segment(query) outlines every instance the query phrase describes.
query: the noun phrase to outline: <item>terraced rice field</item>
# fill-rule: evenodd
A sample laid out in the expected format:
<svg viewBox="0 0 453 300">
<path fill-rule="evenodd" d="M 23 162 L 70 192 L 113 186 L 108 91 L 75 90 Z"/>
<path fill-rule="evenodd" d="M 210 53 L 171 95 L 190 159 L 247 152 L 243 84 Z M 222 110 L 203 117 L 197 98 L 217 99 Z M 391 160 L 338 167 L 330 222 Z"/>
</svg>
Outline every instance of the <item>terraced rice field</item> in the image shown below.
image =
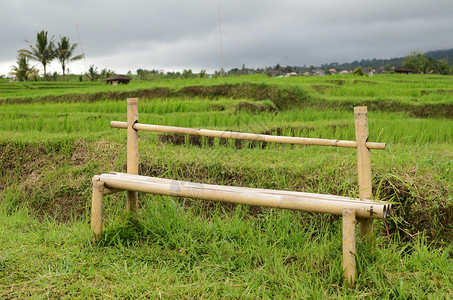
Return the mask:
<svg viewBox="0 0 453 300">
<path fill-rule="evenodd" d="M 453 78 L 446 76 L 377 75 L 371 78 L 346 76 L 282 78 L 251 76 L 205 79 L 132 81 L 130 85 L 113 87 L 100 83 L 72 82 L 0 83 L 0 176 L 1 217 L 0 296 L 8 298 L 39 297 L 46 293 L 50 297 L 165 297 L 298 298 L 361 297 L 384 298 L 449 298 L 453 296 L 452 260 L 453 216 Z M 341 225 L 338 218 L 262 208 L 215 204 L 186 199 L 141 195 L 142 211 L 138 223 L 132 222 L 124 211 L 125 195 L 106 196 L 107 229 L 100 244 L 91 245 L 89 231 L 90 185 L 93 174 L 125 170 L 125 131 L 109 127 L 110 120 L 126 121 L 126 97 L 139 97 L 139 121 L 144 123 L 305 137 L 354 140 L 353 106 L 369 106 L 370 141 L 387 143 L 386 151 L 372 151 L 373 188 L 375 197 L 395 202 L 394 216 L 385 222 L 376 222 L 376 244 L 373 248 L 359 249 L 357 286 L 350 288 L 343 287 L 341 281 Z M 349 149 L 340 149 L 229 141 L 186 136 L 140 133 L 141 174 L 207 183 L 294 190 L 353 196 L 357 194 L 356 155 Z"/>
</svg>

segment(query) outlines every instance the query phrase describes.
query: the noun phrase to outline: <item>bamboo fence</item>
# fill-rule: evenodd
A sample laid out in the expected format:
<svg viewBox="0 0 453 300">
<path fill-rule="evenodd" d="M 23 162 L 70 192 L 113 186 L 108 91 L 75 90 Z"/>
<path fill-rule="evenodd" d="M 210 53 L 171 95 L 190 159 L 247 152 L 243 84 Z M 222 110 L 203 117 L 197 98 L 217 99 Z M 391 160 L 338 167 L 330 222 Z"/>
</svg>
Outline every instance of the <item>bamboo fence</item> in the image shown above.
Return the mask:
<svg viewBox="0 0 453 300">
<path fill-rule="evenodd" d="M 353 285 L 356 277 L 356 242 L 355 238 L 356 222 L 360 223 L 361 234 L 371 241 L 372 231 L 372 219 L 385 219 L 391 211 L 391 204 L 383 202 L 372 201 L 370 149 L 382 150 L 386 147 L 385 143 L 368 142 L 368 120 L 366 107 L 354 107 L 356 141 L 350 141 L 280 136 L 202 129 L 144 124 L 138 123 L 138 98 L 128 98 L 127 103 L 127 122 L 111 121 L 111 127 L 127 129 L 127 173 L 112 173 L 93 176 L 92 213 L 91 228 L 97 238 L 102 230 L 102 196 L 121 191 L 127 191 L 127 209 L 134 214 L 138 208 L 138 201 L 137 192 L 148 193 L 234 203 L 339 215 L 343 216 L 343 277 L 346 284 Z M 359 184 L 359 199 L 354 199 L 333 195 L 241 187 L 212 185 L 143 176 L 138 174 L 138 130 L 166 133 L 195 135 L 200 136 L 293 144 L 356 148 Z"/>
</svg>

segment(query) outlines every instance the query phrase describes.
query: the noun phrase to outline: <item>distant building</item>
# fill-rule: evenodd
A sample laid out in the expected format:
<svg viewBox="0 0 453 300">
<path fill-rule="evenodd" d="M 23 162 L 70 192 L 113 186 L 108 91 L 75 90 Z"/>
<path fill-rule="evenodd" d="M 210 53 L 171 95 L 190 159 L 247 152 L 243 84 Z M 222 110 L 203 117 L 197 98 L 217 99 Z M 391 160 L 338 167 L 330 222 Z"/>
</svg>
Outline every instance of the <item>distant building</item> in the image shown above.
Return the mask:
<svg viewBox="0 0 453 300">
<path fill-rule="evenodd" d="M 401 67 L 397 67 L 392 71 L 395 71 L 397 73 L 404 74 L 415 73 L 415 71 L 411 69 L 406 67 L 400 66 Z"/>
<path fill-rule="evenodd" d="M 128 84 L 132 79 L 132 78 L 127 76 L 121 75 L 115 75 L 110 77 L 104 80 L 108 84 L 114 85 L 123 84 Z"/>
<path fill-rule="evenodd" d="M 295 72 L 289 72 L 291 73 L 287 73 L 286 76 L 289 77 L 294 76 L 298 76 L 299 74 Z"/>
<path fill-rule="evenodd" d="M 287 74 L 287 73 L 283 71 L 285 70 L 277 69 L 271 69 L 266 71 L 266 74 L 271 77 L 278 77 L 283 76 L 284 78 Z"/>
<path fill-rule="evenodd" d="M 324 76 L 326 75 L 324 71 L 320 69 L 318 69 L 314 71 L 314 76 Z"/>
</svg>

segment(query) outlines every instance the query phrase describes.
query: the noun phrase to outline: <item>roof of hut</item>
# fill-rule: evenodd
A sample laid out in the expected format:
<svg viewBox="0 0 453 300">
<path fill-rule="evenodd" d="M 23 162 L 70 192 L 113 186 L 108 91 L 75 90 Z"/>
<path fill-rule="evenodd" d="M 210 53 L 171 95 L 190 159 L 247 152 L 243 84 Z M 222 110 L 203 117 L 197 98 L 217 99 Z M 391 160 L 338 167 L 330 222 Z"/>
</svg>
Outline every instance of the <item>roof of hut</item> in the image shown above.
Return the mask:
<svg viewBox="0 0 453 300">
<path fill-rule="evenodd" d="M 412 69 L 406 67 L 400 66 L 401 67 L 397 67 L 393 70 L 396 72 L 410 72 L 414 73 L 416 72 Z"/>
<path fill-rule="evenodd" d="M 115 75 L 110 77 L 109 77 L 105 79 L 105 81 L 109 81 L 124 80 L 128 80 L 128 81 L 132 80 L 132 78 L 124 75 Z"/>
</svg>

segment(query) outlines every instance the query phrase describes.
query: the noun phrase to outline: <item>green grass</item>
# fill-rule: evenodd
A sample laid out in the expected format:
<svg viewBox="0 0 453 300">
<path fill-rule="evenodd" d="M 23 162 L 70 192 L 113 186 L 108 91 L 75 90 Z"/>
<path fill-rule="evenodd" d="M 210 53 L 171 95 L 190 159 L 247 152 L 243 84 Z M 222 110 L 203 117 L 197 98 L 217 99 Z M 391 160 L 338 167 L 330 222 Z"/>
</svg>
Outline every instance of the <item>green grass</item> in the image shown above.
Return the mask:
<svg viewBox="0 0 453 300">
<path fill-rule="evenodd" d="M 179 79 L 161 79 L 150 81 L 133 80 L 129 85 L 112 86 L 99 82 L 28 82 L 0 83 L 0 99 L 31 99 L 38 100 L 47 96 L 92 93 L 106 93 L 144 90 L 159 87 L 167 88 L 176 91 L 189 86 L 214 86 L 244 84 L 252 84 L 266 86 L 270 85 L 283 89 L 303 88 L 316 98 L 332 101 L 359 101 L 377 99 L 381 101 L 393 101 L 418 105 L 425 104 L 452 103 L 453 80 L 452 76 L 428 75 L 408 75 L 388 74 L 386 75 L 377 75 L 373 77 L 357 77 L 350 75 L 341 75 L 322 77 L 306 77 L 272 78 L 263 75 L 223 77 L 209 79 L 205 78 Z"/>
<path fill-rule="evenodd" d="M 333 76 L 322 78 L 270 78 L 262 76 L 134 82 L 127 86 L 112 87 L 99 83 L 0 83 L 0 99 L 11 99 L 0 104 L 0 283 L 0 298 L 286 298 L 417 298 L 447 299 L 453 297 L 452 277 L 453 199 L 453 122 L 451 118 L 414 118 L 404 105 L 423 105 L 452 102 L 450 91 L 451 78 L 446 76 L 416 76 L 386 75 L 367 78 Z M 241 206 L 213 204 L 209 202 L 147 195 L 140 195 L 142 207 L 138 223 L 130 221 L 125 211 L 125 195 L 119 194 L 105 197 L 105 230 L 100 243 L 92 244 L 89 226 L 92 175 L 113 171 L 125 171 L 126 130 L 109 128 L 110 120 L 126 121 L 126 103 L 110 93 L 165 87 L 177 91 L 195 86 L 229 86 L 229 94 L 213 96 L 208 94 L 152 98 L 139 97 L 139 119 L 142 123 L 334 139 L 355 140 L 352 102 L 373 101 L 390 101 L 401 106 L 399 112 L 390 112 L 382 106 L 369 108 L 370 141 L 387 142 L 386 151 L 372 151 L 373 188 L 375 197 L 395 202 L 395 216 L 384 222 L 376 222 L 376 245 L 372 248 L 358 241 L 358 276 L 355 288 L 345 288 L 341 282 L 341 224 L 337 217 Z M 357 194 L 356 155 L 353 149 L 282 145 L 202 139 L 198 141 L 187 137 L 176 143 L 163 142 L 164 138 L 154 133 L 142 132 L 140 136 L 140 170 L 141 174 L 205 183 L 292 190 L 353 196 Z M 289 90 L 298 95 L 283 109 L 277 107 Z M 255 84 L 249 96 L 233 91 L 244 84 Z M 277 88 L 263 97 L 253 93 L 270 87 Z M 75 93 L 91 95 L 87 99 L 70 97 Z M 66 94 L 61 99 L 48 98 Z"/>
<path fill-rule="evenodd" d="M 399 242 L 395 235 L 390 243 L 385 237 L 378 238 L 375 246 L 369 249 L 362 243 L 358 244 L 358 271 L 360 276 L 354 288 L 342 288 L 341 261 L 341 222 L 282 211 L 269 210 L 257 216 L 250 216 L 247 206 L 237 206 L 231 213 L 216 205 L 208 218 L 199 214 L 204 208 L 195 206 L 189 209 L 171 199 L 156 197 L 143 209 L 137 226 L 120 215 L 111 220 L 111 226 L 105 231 L 99 244 L 91 244 L 91 234 L 85 221 L 60 224 L 51 219 L 38 221 L 22 209 L 8 215 L 2 206 L 1 214 L 0 297 L 5 298 L 161 298 L 312 298 L 316 299 L 352 297 L 409 299 L 414 298 L 444 299 L 453 297 L 453 270 L 451 262 L 452 248 L 436 249 L 425 243 L 422 237 L 410 243 Z"/>
<path fill-rule="evenodd" d="M 196 99 L 165 99 L 141 100 L 139 105 L 140 123 L 203 128 L 259 133 L 279 131 L 283 135 L 351 140 L 355 139 L 352 110 L 326 109 L 322 111 L 311 109 L 297 109 L 282 111 L 278 113 L 270 112 L 258 113 L 237 110 L 238 105 L 248 100 L 244 99 L 231 100 L 223 98 L 211 100 L 194 98 Z M 1 136 L 7 139 L 26 139 L 32 136 L 41 137 L 50 134 L 64 134 L 97 138 L 101 134 L 113 134 L 108 123 L 112 120 L 125 121 L 125 101 L 105 100 L 101 102 L 87 103 L 59 103 L 3 104 L 0 116 L 3 121 L 0 125 Z M 453 142 L 453 119 L 415 119 L 404 113 L 374 112 L 370 116 L 370 141 L 386 142 L 390 144 L 399 143 L 406 144 L 449 143 Z M 272 105 L 265 101 L 255 101 L 254 104 Z M 224 110 L 211 110 L 215 106 L 224 108 Z M 10 133 L 14 133 L 13 138 Z"/>
</svg>

